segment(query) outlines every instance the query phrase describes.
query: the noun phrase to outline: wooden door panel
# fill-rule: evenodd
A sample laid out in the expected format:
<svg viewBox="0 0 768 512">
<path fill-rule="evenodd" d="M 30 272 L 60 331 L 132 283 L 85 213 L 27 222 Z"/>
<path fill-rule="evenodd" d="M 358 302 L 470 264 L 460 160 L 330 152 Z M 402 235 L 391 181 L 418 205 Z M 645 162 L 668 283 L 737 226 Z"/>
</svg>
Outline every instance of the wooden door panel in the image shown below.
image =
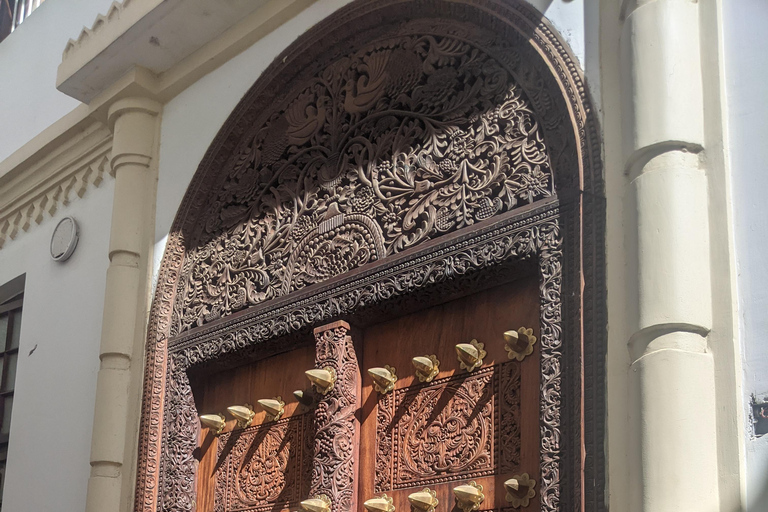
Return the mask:
<svg viewBox="0 0 768 512">
<path fill-rule="evenodd" d="M 315 347 L 304 347 L 206 378 L 196 391 L 198 411 L 202 413 L 224 413 L 228 421 L 222 433 L 217 437 L 205 427 L 200 432 L 199 465 L 197 475 L 197 510 L 203 512 L 275 512 L 286 509 L 298 510 L 300 501 L 309 494 L 310 476 L 313 452 L 313 412 L 301 405 L 291 395 L 293 390 L 308 388 L 304 370 L 315 366 Z M 254 405 L 255 415 L 250 427 L 237 430 L 235 420 L 225 412 L 229 405 Z M 267 414 L 256 405 L 257 399 L 280 397 L 285 401 L 284 416 L 277 421 L 267 421 Z"/>
<path fill-rule="evenodd" d="M 369 377 L 363 380 L 362 399 L 360 500 L 364 501 L 384 493 L 392 497 L 397 510 L 410 511 L 407 495 L 427 487 L 435 491 L 440 502 L 438 509 L 459 511 L 453 495 L 453 487 L 474 481 L 483 486 L 486 497 L 479 510 L 509 508 L 502 482 L 514 475 L 526 472 L 539 482 L 539 434 L 538 419 L 539 385 L 538 342 L 534 347 L 534 352 L 522 362 L 509 361 L 502 332 L 523 326 L 533 328 L 537 338 L 539 333 L 539 297 L 537 279 L 530 278 L 370 327 L 364 333 L 363 368 L 388 365 L 396 367 L 398 380 L 392 392 L 382 395 L 374 391 Z M 460 368 L 455 349 L 456 343 L 466 343 L 473 339 L 483 343 L 487 354 L 481 367 L 470 373 Z M 414 376 L 411 357 L 436 354 L 441 371 L 431 383 L 422 383 Z M 525 510 L 534 510 L 538 501 L 534 499 Z"/>
</svg>

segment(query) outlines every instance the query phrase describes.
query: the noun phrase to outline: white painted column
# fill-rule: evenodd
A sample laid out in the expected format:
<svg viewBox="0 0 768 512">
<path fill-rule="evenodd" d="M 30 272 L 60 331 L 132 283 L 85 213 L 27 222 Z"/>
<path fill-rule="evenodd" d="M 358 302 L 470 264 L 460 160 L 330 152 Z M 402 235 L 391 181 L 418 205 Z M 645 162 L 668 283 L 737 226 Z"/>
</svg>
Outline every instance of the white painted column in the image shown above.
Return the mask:
<svg viewBox="0 0 768 512">
<path fill-rule="evenodd" d="M 136 451 L 136 434 L 138 426 L 138 404 L 141 393 L 141 379 L 148 298 L 148 266 L 154 231 L 154 207 L 157 177 L 152 164 L 157 145 L 158 121 L 161 105 L 148 99 L 128 98 L 114 102 L 109 111 L 109 121 L 113 131 L 111 166 L 115 181 L 107 276 L 100 355 L 101 363 L 97 381 L 95 411 L 91 449 L 91 466 L 86 505 L 86 512 L 126 512 L 131 508 Z"/>
<path fill-rule="evenodd" d="M 712 299 L 706 163 L 703 145 L 704 135 L 702 81 L 699 34 L 699 8 L 696 0 L 629 0 L 625 6 L 621 61 L 624 129 L 625 169 L 629 176 L 627 218 L 637 223 L 634 239 L 637 260 L 628 262 L 627 275 L 636 276 L 635 303 L 630 302 L 633 333 L 629 340 L 633 381 L 640 410 L 630 412 L 632 424 L 639 439 L 639 466 L 630 471 L 635 489 L 632 510 L 647 512 L 698 512 L 719 510 L 714 365 L 707 338 L 712 325 Z"/>
</svg>

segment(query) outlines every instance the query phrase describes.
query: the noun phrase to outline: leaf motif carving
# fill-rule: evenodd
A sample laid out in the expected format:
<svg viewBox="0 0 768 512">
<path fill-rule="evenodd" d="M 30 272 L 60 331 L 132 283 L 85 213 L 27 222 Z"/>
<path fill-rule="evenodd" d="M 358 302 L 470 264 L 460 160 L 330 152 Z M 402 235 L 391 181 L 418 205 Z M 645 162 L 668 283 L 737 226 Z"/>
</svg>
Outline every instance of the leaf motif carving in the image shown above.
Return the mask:
<svg viewBox="0 0 768 512">
<path fill-rule="evenodd" d="M 308 84 L 289 95 L 263 122 L 244 135 L 234 158 L 222 172 L 225 177 L 221 187 L 205 209 L 204 218 L 192 238 L 173 330 L 178 333 L 397 253 L 425 241 L 554 194 L 554 185 L 542 129 L 526 96 L 504 64 L 452 32 L 423 34 L 414 33 L 372 43 L 327 65 Z M 349 223 L 352 215 L 358 216 L 358 222 Z"/>
</svg>

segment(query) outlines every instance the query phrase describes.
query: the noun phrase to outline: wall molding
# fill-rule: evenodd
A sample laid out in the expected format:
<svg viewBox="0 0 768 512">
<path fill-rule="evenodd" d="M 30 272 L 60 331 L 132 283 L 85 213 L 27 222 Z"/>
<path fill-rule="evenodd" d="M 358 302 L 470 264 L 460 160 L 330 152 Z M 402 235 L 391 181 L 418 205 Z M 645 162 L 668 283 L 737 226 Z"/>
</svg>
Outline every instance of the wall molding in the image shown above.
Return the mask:
<svg viewBox="0 0 768 512">
<path fill-rule="evenodd" d="M 101 123 L 85 118 L 85 122 L 77 123 L 71 130 L 41 147 L 8 171 L 0 175 L 0 249 L 10 240 L 16 239 L 20 234 L 43 222 L 46 218 L 55 215 L 59 208 L 83 196 L 89 187 L 98 187 L 107 175 L 111 175 L 110 160 L 112 135 L 109 129 Z"/>
</svg>

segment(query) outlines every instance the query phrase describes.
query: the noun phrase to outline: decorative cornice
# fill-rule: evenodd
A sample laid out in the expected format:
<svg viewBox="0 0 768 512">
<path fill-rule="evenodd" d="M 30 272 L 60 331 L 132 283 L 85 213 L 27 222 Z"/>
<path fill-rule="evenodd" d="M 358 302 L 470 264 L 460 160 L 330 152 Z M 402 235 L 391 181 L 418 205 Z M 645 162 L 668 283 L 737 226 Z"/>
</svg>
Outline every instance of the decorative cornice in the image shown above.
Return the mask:
<svg viewBox="0 0 768 512">
<path fill-rule="evenodd" d="M 314 0 L 254 0 L 233 2 L 229 0 L 126 0 L 112 4 L 105 14 L 98 16 L 91 27 L 84 27 L 76 39 L 70 39 L 65 47 L 57 74 L 57 87 L 61 92 L 90 105 L 103 103 L 105 93 L 109 98 L 114 92 L 113 87 L 135 68 L 144 70 L 142 86 L 155 98 L 166 101 L 198 79 L 247 48 L 280 24 L 294 16 Z"/>
<path fill-rule="evenodd" d="M 69 39 L 63 53 L 63 59 L 67 59 L 70 54 L 77 49 L 92 43 L 92 41 L 108 24 L 116 22 L 126 8 L 133 3 L 132 0 L 125 0 L 122 2 L 113 2 L 105 15 L 99 14 L 90 28 L 88 27 L 83 27 L 79 35 L 76 39 Z"/>
<path fill-rule="evenodd" d="M 31 158 L 0 177 L 0 250 L 8 239 L 15 239 L 22 231 L 26 232 L 34 226 L 42 223 L 46 216 L 53 216 L 60 206 L 66 206 L 73 200 L 84 195 L 89 186 L 99 187 L 106 174 L 111 174 L 110 159 L 112 136 L 108 128 L 101 123 L 93 122 L 83 130 L 52 149 L 43 147 L 40 152 L 47 151 L 46 156 L 35 161 Z"/>
</svg>

